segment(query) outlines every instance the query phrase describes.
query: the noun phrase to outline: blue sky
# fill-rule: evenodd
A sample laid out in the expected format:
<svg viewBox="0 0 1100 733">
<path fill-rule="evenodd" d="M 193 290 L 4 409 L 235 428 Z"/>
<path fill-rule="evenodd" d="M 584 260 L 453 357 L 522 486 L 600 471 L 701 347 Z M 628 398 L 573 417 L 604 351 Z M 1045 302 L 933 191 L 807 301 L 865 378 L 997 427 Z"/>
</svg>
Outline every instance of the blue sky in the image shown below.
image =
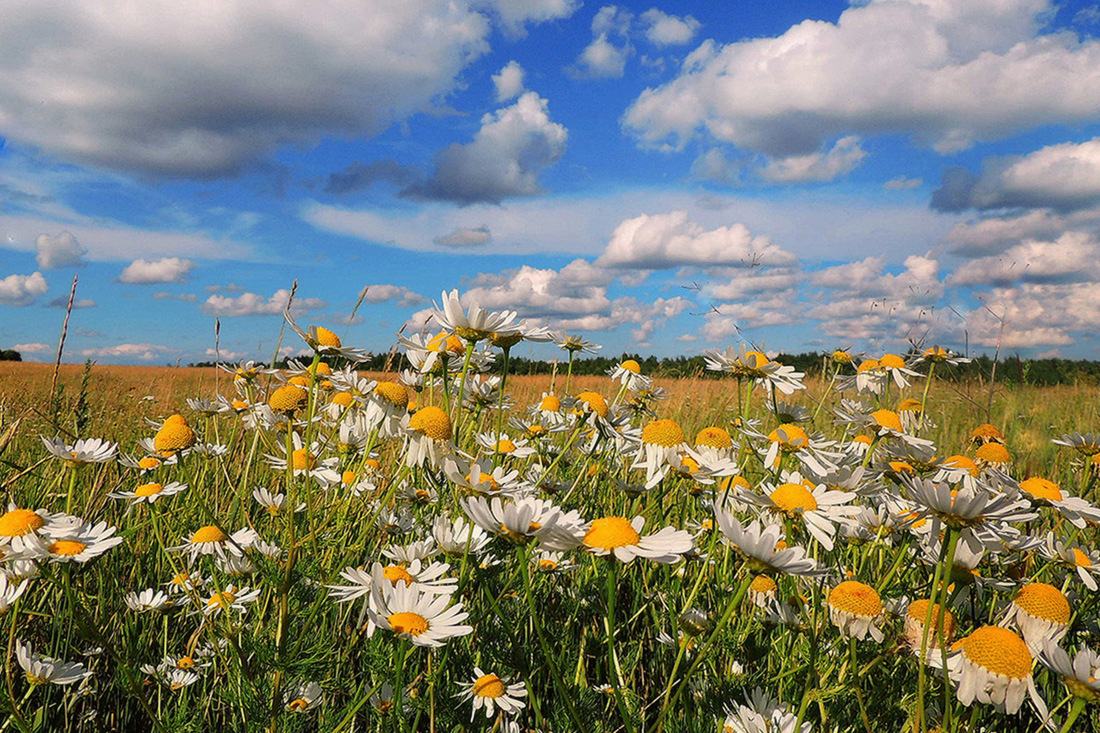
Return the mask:
<svg viewBox="0 0 1100 733">
<path fill-rule="evenodd" d="M 789 351 L 839 347 L 892 351 L 912 342 L 1033 355 L 1098 356 L 1094 314 L 1100 309 L 1100 14 L 1097 4 L 1019 0 L 884 0 L 879 2 L 593 3 L 570 0 L 345 0 L 277 7 L 262 0 L 145 3 L 139 12 L 117 2 L 15 0 L 6 7 L 0 42 L 0 345 L 38 360 L 51 360 L 73 274 L 80 276 L 66 360 L 162 364 L 210 359 L 216 317 L 227 358 L 270 357 L 291 282 L 300 321 L 335 327 L 358 346 L 385 351 L 399 329 L 418 330 L 444 288 L 603 343 L 608 352 L 694 353 L 743 341 Z M 352 320 L 350 310 L 367 285 L 366 300 Z"/>
</svg>

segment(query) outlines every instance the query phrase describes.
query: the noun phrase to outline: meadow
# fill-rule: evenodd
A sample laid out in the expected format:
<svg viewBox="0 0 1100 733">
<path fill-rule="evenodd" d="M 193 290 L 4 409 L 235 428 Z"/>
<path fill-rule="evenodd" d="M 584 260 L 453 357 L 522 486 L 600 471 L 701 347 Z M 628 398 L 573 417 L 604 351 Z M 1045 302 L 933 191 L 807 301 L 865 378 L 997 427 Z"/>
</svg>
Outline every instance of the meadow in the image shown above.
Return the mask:
<svg viewBox="0 0 1100 733">
<path fill-rule="evenodd" d="M 415 369 L 401 374 L 332 369 L 326 364 L 358 354 L 324 327 L 293 328 L 314 356 L 278 372 L 250 362 L 210 368 L 63 365 L 52 390 L 53 365 L 0 362 L 0 480 L 8 506 L 0 519 L 0 632 L 5 650 L 0 696 L 0 731 L 601 731 L 860 732 L 1100 730 L 1099 551 L 1097 388 L 937 380 L 958 356 L 938 349 L 899 355 L 837 353 L 826 376 L 811 380 L 747 347 L 708 356 L 720 379 L 673 379 L 644 374 L 629 360 L 604 377 L 569 376 L 568 360 L 589 348 L 579 336 L 562 340 L 562 369 L 553 376 L 490 377 L 479 372 L 522 340 L 547 338 L 501 315 L 444 302 L 439 333 L 402 342 Z"/>
</svg>

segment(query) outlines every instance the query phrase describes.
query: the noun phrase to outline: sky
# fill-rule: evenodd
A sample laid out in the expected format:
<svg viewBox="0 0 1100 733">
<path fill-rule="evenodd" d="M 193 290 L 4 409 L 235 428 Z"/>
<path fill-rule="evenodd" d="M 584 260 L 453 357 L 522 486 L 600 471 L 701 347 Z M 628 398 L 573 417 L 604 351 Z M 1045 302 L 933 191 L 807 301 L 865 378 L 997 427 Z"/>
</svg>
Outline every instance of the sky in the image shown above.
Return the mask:
<svg viewBox="0 0 1100 733">
<path fill-rule="evenodd" d="M 28 360 L 52 361 L 74 276 L 79 277 L 64 360 L 138 364 L 190 363 L 214 358 L 216 321 L 222 359 L 271 358 L 287 298 L 297 280 L 292 308 L 301 323 L 331 327 L 353 346 L 388 351 L 398 331 L 421 331 L 442 290 L 604 344 L 604 353 L 691 354 L 744 342 L 786 352 L 840 348 L 879 352 L 939 344 L 964 352 L 1100 358 L 1095 316 L 1100 310 L 1100 5 L 1038 0 L 918 0 L 591 3 L 578 0 L 217 0 L 124 2 L 120 0 L 7 0 L 0 32 L 0 348 L 15 348 Z M 520 355 L 550 358 L 549 346 L 532 346 Z"/>
</svg>

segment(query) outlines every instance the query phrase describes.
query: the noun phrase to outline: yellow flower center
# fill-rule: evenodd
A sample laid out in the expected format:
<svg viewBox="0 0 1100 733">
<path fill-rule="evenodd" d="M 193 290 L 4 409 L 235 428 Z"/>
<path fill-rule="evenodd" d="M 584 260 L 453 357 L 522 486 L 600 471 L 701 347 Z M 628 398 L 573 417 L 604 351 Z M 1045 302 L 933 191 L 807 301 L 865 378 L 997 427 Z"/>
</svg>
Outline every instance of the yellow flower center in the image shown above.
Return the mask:
<svg viewBox="0 0 1100 733">
<path fill-rule="evenodd" d="M 1087 567 L 1092 565 L 1092 562 L 1088 555 L 1078 548 L 1072 548 L 1071 552 L 1073 556 L 1074 564 L 1078 566 Z"/>
<path fill-rule="evenodd" d="M 288 704 L 288 709 L 294 712 L 301 712 L 306 710 L 310 702 L 303 698 L 297 698 Z"/>
<path fill-rule="evenodd" d="M 539 569 L 544 571 L 548 571 L 556 569 L 558 567 L 558 563 L 552 560 L 543 558 L 538 561 Z"/>
<path fill-rule="evenodd" d="M 353 395 L 349 392 L 337 392 L 332 397 L 330 401 L 333 404 L 343 408 L 349 408 L 354 402 Z"/>
<path fill-rule="evenodd" d="M 933 644 L 938 644 L 938 635 L 942 630 L 945 642 L 950 643 L 954 637 L 957 625 L 953 613 L 949 610 L 944 611 L 940 604 L 932 604 L 932 624 L 933 632 L 929 634 Z M 918 623 L 922 629 L 928 616 L 930 601 L 926 599 L 920 599 L 911 602 L 906 612 L 909 619 Z"/>
<path fill-rule="evenodd" d="M 499 484 L 491 474 L 485 473 L 481 473 L 477 481 L 475 482 L 472 474 L 467 474 L 467 482 L 474 487 L 478 487 L 484 484 L 488 484 L 493 491 L 499 488 Z"/>
<path fill-rule="evenodd" d="M 78 541 L 68 540 L 58 540 L 51 544 L 49 548 L 50 553 L 57 556 L 73 556 L 78 555 L 86 549 L 87 545 Z"/>
<path fill-rule="evenodd" d="M 975 455 L 978 460 L 988 463 L 995 464 L 1005 464 L 1010 463 L 1011 459 L 1010 453 L 1004 444 L 996 442 L 989 442 L 977 448 Z"/>
<path fill-rule="evenodd" d="M 870 446 L 873 442 L 873 439 L 867 435 L 861 434 L 855 436 L 852 440 L 853 443 L 859 443 Z"/>
<path fill-rule="evenodd" d="M 194 667 L 194 661 L 192 657 L 188 656 L 185 656 L 178 659 L 175 666 L 180 669 L 188 670 Z"/>
<path fill-rule="evenodd" d="M 901 369 L 905 367 L 905 361 L 901 356 L 894 354 L 885 354 L 878 360 L 881 367 L 892 369 Z"/>
<path fill-rule="evenodd" d="M 409 429 L 422 434 L 433 440 L 449 440 L 452 436 L 452 426 L 450 418 L 444 410 L 436 406 L 426 406 L 417 411 L 409 420 Z"/>
<path fill-rule="evenodd" d="M 391 628 L 396 634 L 408 634 L 412 636 L 419 636 L 427 631 L 429 627 L 428 620 L 419 614 L 411 612 L 400 612 L 392 614 L 388 617 L 388 621 Z"/>
<path fill-rule="evenodd" d="M 720 481 L 719 486 L 720 490 L 725 491 L 732 491 L 736 486 L 750 491 L 752 488 L 747 479 L 741 475 L 737 475 L 725 478 Z"/>
<path fill-rule="evenodd" d="M 669 419 L 660 419 L 649 422 L 644 428 L 642 434 L 642 439 L 644 443 L 668 447 L 675 446 L 685 442 L 686 438 L 682 429 L 676 421 Z"/>
<path fill-rule="evenodd" d="M 1032 667 L 1032 657 L 1024 641 L 1012 631 L 996 626 L 985 626 L 977 630 L 961 641 L 962 651 L 970 662 L 990 672 L 1014 679 L 1022 679 L 1030 676 Z"/>
<path fill-rule="evenodd" d="M 408 393 L 406 389 L 403 385 L 393 382 L 379 382 L 376 386 L 374 392 L 390 403 L 398 407 L 403 408 L 408 405 Z"/>
<path fill-rule="evenodd" d="M 975 477 L 979 476 L 979 470 L 976 464 L 972 460 L 965 456 L 959 455 L 953 455 L 944 460 L 944 466 L 958 470 L 965 470 Z"/>
<path fill-rule="evenodd" d="M 712 426 L 707 427 L 700 431 L 696 437 L 695 442 L 695 446 L 707 446 L 719 449 L 724 449 L 732 447 L 733 443 L 731 436 L 727 431 L 719 427 Z"/>
<path fill-rule="evenodd" d="M 775 594 L 777 591 L 777 584 L 772 578 L 762 575 L 757 575 L 752 580 L 749 587 L 750 592 L 757 594 Z"/>
<path fill-rule="evenodd" d="M 883 409 L 873 412 L 871 415 L 872 420 L 878 425 L 886 429 L 898 432 L 902 432 L 902 425 L 898 414 L 892 411 Z"/>
<path fill-rule="evenodd" d="M 577 395 L 577 402 L 581 404 L 586 404 L 589 410 L 593 411 L 602 418 L 606 418 L 608 413 L 608 403 L 604 397 L 594 392 L 586 391 Z"/>
<path fill-rule="evenodd" d="M 228 591 L 223 591 L 212 594 L 207 603 L 207 608 L 229 608 L 236 600 L 236 595 Z"/>
<path fill-rule="evenodd" d="M 391 585 L 396 585 L 399 581 L 403 581 L 407 585 L 412 585 L 416 581 L 403 565 L 391 565 L 383 569 L 383 576 L 391 582 Z"/>
<path fill-rule="evenodd" d="M 915 469 L 908 463 L 903 461 L 890 461 L 888 464 L 891 470 L 895 473 L 915 473 Z"/>
<path fill-rule="evenodd" d="M 18 537 L 36 531 L 45 525 L 45 520 L 34 511 L 27 509 L 14 509 L 0 516 L 0 536 L 11 537 Z"/>
<path fill-rule="evenodd" d="M 191 543 L 195 544 L 202 543 L 218 543 L 225 542 L 229 537 L 215 525 L 209 525 L 201 528 L 192 535 Z"/>
<path fill-rule="evenodd" d="M 357 475 L 354 471 L 349 470 L 342 472 L 341 478 L 343 485 L 349 485 L 354 484 L 357 478 Z"/>
<path fill-rule="evenodd" d="M 318 345 L 326 347 L 336 348 L 340 348 L 342 344 L 340 338 L 330 330 L 322 327 L 314 327 L 315 332 Z"/>
<path fill-rule="evenodd" d="M 502 439 L 497 442 L 495 448 L 498 453 L 510 454 L 516 450 L 516 446 L 513 441 L 506 439 Z"/>
<path fill-rule="evenodd" d="M 139 460 L 138 464 L 141 469 L 149 470 L 157 468 L 161 465 L 161 461 L 157 458 L 151 456 L 147 456 Z"/>
<path fill-rule="evenodd" d="M 833 352 L 831 357 L 833 361 L 838 364 L 849 364 L 853 361 L 852 356 L 848 351 L 838 350 Z"/>
<path fill-rule="evenodd" d="M 744 359 L 738 359 L 742 365 L 750 369 L 758 369 L 768 364 L 770 360 L 764 353 L 754 350 L 750 350 L 746 352 Z"/>
<path fill-rule="evenodd" d="M 783 450 L 790 451 L 797 451 L 804 447 L 808 444 L 809 440 L 807 433 L 801 428 L 793 424 L 783 424 L 771 432 L 768 437 L 772 443 L 778 443 Z"/>
<path fill-rule="evenodd" d="M 560 411 L 561 407 L 560 399 L 555 394 L 548 394 L 543 396 L 539 405 L 539 409 L 545 411 L 556 412 Z"/>
<path fill-rule="evenodd" d="M 700 465 L 697 461 L 690 456 L 686 455 L 681 457 L 681 469 L 690 473 L 695 473 L 699 471 Z"/>
<path fill-rule="evenodd" d="M 539 424 L 530 424 L 526 430 L 527 434 L 532 437 L 541 437 L 547 434 L 547 428 Z"/>
<path fill-rule="evenodd" d="M 841 583 L 830 591 L 828 602 L 833 608 L 857 616 L 868 618 L 876 617 L 882 612 L 882 605 L 880 596 L 874 588 L 868 585 L 855 581 L 848 580 Z"/>
<path fill-rule="evenodd" d="M 857 373 L 862 373 L 879 369 L 880 367 L 880 362 L 875 359 L 866 359 L 859 364 L 857 368 Z"/>
<path fill-rule="evenodd" d="M 1071 614 L 1069 603 L 1063 593 L 1057 588 L 1051 585 L 1037 582 L 1029 584 L 1020 589 L 1013 602 L 1016 606 L 1034 617 L 1062 625 L 1068 624 Z"/>
<path fill-rule="evenodd" d="M 291 385 L 302 387 L 304 388 L 309 386 L 310 382 L 310 378 L 304 375 L 299 375 L 291 378 L 287 381 Z"/>
<path fill-rule="evenodd" d="M 621 369 L 631 372 L 635 374 L 640 374 L 640 367 L 639 363 L 635 360 L 626 360 L 621 363 L 620 366 Z"/>
<path fill-rule="evenodd" d="M 308 402 L 308 392 L 298 385 L 288 384 L 275 389 L 269 397 L 268 404 L 274 412 L 292 413 L 306 406 Z"/>
<path fill-rule="evenodd" d="M 305 471 L 312 470 L 316 464 L 316 457 L 305 448 L 301 448 L 293 451 L 291 461 L 293 469 L 297 471 Z"/>
<path fill-rule="evenodd" d="M 901 401 L 897 407 L 898 412 L 919 412 L 922 408 L 922 404 L 919 400 L 912 398 L 908 398 Z"/>
<path fill-rule="evenodd" d="M 779 486 L 770 494 L 770 498 L 777 508 L 788 514 L 792 514 L 816 510 L 819 506 L 811 491 L 801 484 L 785 483 Z"/>
<path fill-rule="evenodd" d="M 622 517 L 610 516 L 593 520 L 583 540 L 586 545 L 605 550 L 611 550 L 619 547 L 639 545 L 640 535 L 633 527 L 630 521 Z"/>
<path fill-rule="evenodd" d="M 133 492 L 135 497 L 149 497 L 161 493 L 163 486 L 158 483 L 148 483 L 137 487 Z"/>
<path fill-rule="evenodd" d="M 487 674 L 476 680 L 473 686 L 473 692 L 476 697 L 499 698 L 505 694 L 505 687 L 501 679 L 496 674 Z"/>
<path fill-rule="evenodd" d="M 1044 478 L 1038 477 L 1033 477 L 1020 482 L 1020 488 L 1028 494 L 1037 499 L 1055 502 L 1062 501 L 1063 496 L 1059 486 L 1054 482 Z"/>
<path fill-rule="evenodd" d="M 178 451 L 191 447 L 196 441 L 196 435 L 182 416 L 177 414 L 170 417 L 165 421 L 154 437 L 154 448 L 163 455 L 171 455 Z"/>
<path fill-rule="evenodd" d="M 975 428 L 971 434 L 971 441 L 976 442 L 1003 441 L 1004 437 L 1001 431 L 995 427 L 989 424 L 982 424 Z"/>
</svg>

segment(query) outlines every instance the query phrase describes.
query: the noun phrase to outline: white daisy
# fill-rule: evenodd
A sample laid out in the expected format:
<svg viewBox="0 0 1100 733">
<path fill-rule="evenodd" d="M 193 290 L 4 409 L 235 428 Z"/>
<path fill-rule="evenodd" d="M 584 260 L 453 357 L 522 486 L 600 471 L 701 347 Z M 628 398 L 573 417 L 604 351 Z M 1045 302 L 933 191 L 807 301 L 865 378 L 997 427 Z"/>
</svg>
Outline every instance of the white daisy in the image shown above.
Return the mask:
<svg viewBox="0 0 1100 733">
<path fill-rule="evenodd" d="M 473 704 L 471 719 L 473 721 L 478 711 L 484 709 L 486 718 L 492 718 L 496 708 L 508 715 L 516 714 L 527 706 L 521 698 L 528 696 L 525 683 L 521 681 L 512 683 L 507 676 L 502 678 L 495 674 L 485 672 L 479 667 L 474 667 L 474 681 L 467 683 L 459 683 L 463 689 L 460 695 L 463 700 L 472 700 Z"/>
<path fill-rule="evenodd" d="M 606 516 L 592 521 L 585 529 L 582 541 L 583 548 L 599 557 L 613 555 L 622 562 L 629 562 L 639 557 L 665 564 L 675 563 L 694 548 L 690 532 L 666 526 L 653 535 L 640 535 L 646 520 L 638 515 L 631 520 L 616 516 Z"/>
<path fill-rule="evenodd" d="M 956 696 L 967 707 L 975 701 L 993 705 L 1002 711 L 1012 714 L 1017 713 L 1028 694 L 1043 718 L 1047 718 L 1047 707 L 1036 689 L 1032 674 L 1033 658 L 1024 641 L 1012 631 L 997 626 L 983 626 L 955 644 L 956 649 L 947 661 L 951 675 L 957 684 Z"/>
<path fill-rule="evenodd" d="M 176 482 L 171 482 L 167 484 L 163 484 L 156 482 L 148 482 L 140 485 L 131 490 L 114 492 L 107 494 L 111 498 L 130 500 L 135 505 L 143 502 L 151 504 L 163 498 L 182 492 L 188 488 L 187 484 Z"/>
<path fill-rule="evenodd" d="M 171 552 L 183 551 L 193 559 L 203 555 L 215 555 L 220 558 L 225 558 L 227 554 L 238 556 L 243 556 L 245 550 L 254 544 L 260 537 L 250 528 L 246 527 L 228 535 L 216 525 L 207 525 L 197 530 L 182 544 L 167 548 Z"/>
<path fill-rule="evenodd" d="M 201 613 L 207 616 L 213 616 L 232 610 L 242 614 L 247 611 L 247 605 L 257 600 L 261 592 L 259 588 L 252 589 L 247 586 L 239 587 L 233 584 L 229 584 L 224 589 L 215 591 L 205 598 L 199 599 L 200 607 L 193 613 Z"/>
<path fill-rule="evenodd" d="M 449 606 L 452 597 L 446 594 L 440 595 L 427 592 L 420 586 L 401 583 L 372 583 L 368 613 L 371 620 L 376 627 L 388 630 L 418 646 L 440 647 L 449 639 L 470 634 L 474 628 L 462 623 L 468 616 L 460 602 Z"/>
<path fill-rule="evenodd" d="M 60 660 L 55 658 L 35 654 L 30 644 L 17 640 L 16 644 L 17 658 L 18 662 L 30 684 L 35 686 L 45 684 L 67 685 L 82 680 L 91 674 L 82 664 Z"/>
<path fill-rule="evenodd" d="M 801 576 L 816 576 L 828 572 L 806 555 L 802 547 L 787 547 L 785 543 L 780 547 L 782 528 L 777 524 L 761 525 L 760 521 L 754 521 L 745 528 L 726 507 L 715 506 L 715 519 L 726 543 L 735 548 L 745 560 L 750 571 L 759 574 L 769 574 L 780 573 Z"/>
<path fill-rule="evenodd" d="M 322 688 L 315 682 L 299 683 L 293 690 L 286 691 L 284 697 L 286 710 L 296 713 L 305 713 L 319 706 L 322 700 Z"/>
<path fill-rule="evenodd" d="M 436 321 L 443 328 L 468 341 L 477 341 L 486 339 L 495 334 L 504 334 L 516 332 L 519 328 L 516 322 L 517 315 L 515 311 L 496 312 L 483 310 L 477 302 L 472 302 L 468 310 L 463 309 L 457 288 L 449 292 L 443 292 L 441 296 L 443 307 L 436 305 L 433 315 Z"/>
<path fill-rule="evenodd" d="M 883 642 L 884 635 L 880 627 L 883 621 L 883 606 L 880 596 L 874 588 L 861 582 L 849 580 L 840 583 L 831 590 L 827 599 L 830 619 L 838 628 L 842 636 L 864 640 L 869 633 L 876 642 Z"/>
<path fill-rule="evenodd" d="M 124 602 L 129 609 L 139 612 L 154 611 L 163 611 L 175 607 L 175 601 L 163 591 L 152 589 L 147 589 L 139 592 L 134 591 L 128 592 L 124 598 Z"/>
<path fill-rule="evenodd" d="M 121 543 L 123 538 L 114 536 L 116 528 L 101 522 L 95 525 L 84 523 L 71 527 L 59 532 L 53 537 L 53 541 L 45 547 L 47 559 L 52 563 L 63 562 L 72 562 L 85 563 Z"/>
<path fill-rule="evenodd" d="M 101 439 L 79 439 L 72 445 L 68 445 L 60 438 L 51 439 L 41 436 L 41 440 L 49 453 L 71 466 L 75 467 L 86 464 L 106 462 L 112 460 L 117 454 L 118 444 Z"/>
<path fill-rule="evenodd" d="M 850 505 L 856 494 L 849 492 L 828 489 L 824 484 L 810 484 L 811 489 L 799 474 L 787 474 L 787 482 L 774 487 L 765 484 L 766 494 L 762 495 L 751 492 L 741 492 L 742 498 L 775 514 L 794 519 L 800 519 L 807 530 L 827 551 L 833 549 L 837 523 L 849 520 L 858 512 L 858 508 Z"/>
</svg>

